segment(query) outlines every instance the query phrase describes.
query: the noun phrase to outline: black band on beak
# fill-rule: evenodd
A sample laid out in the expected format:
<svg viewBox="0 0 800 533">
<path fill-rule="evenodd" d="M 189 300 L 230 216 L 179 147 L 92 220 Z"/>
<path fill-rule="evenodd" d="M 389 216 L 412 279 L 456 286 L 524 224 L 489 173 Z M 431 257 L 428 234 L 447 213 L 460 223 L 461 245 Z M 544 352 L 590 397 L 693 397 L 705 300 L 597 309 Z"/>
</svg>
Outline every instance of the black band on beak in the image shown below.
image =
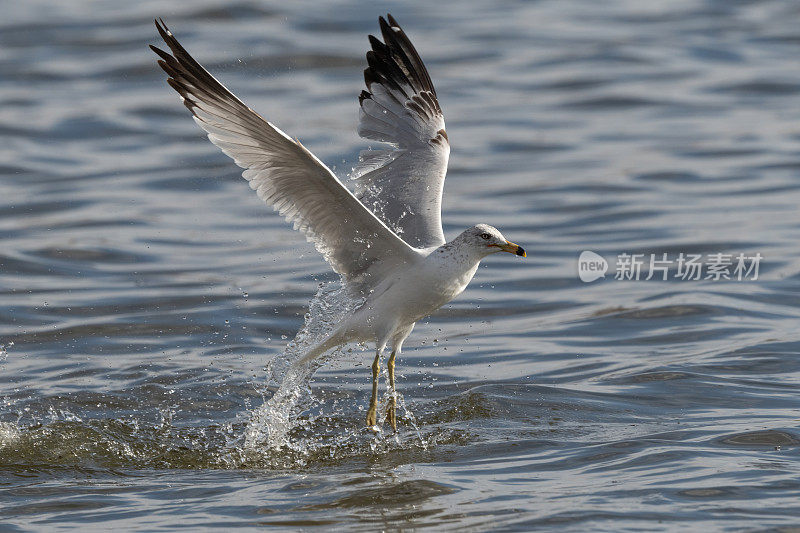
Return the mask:
<svg viewBox="0 0 800 533">
<path fill-rule="evenodd" d="M 526 254 L 525 250 L 521 247 L 518 246 L 518 248 L 516 252 L 516 255 L 521 256 L 526 256 Z"/>
</svg>

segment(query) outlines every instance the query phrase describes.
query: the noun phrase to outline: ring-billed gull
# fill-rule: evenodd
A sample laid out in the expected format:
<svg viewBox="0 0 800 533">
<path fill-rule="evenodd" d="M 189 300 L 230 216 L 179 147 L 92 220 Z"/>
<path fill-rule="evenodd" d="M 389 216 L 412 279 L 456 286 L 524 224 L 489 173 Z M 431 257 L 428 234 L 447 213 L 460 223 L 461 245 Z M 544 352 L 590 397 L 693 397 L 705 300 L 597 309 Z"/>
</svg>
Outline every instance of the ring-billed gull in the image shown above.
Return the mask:
<svg viewBox="0 0 800 533">
<path fill-rule="evenodd" d="M 364 138 L 388 144 L 385 149 L 362 151 L 353 193 L 311 152 L 244 104 L 191 57 L 161 20 L 155 23 L 171 54 L 151 45 L 152 50 L 160 56 L 159 65 L 169 75 L 168 83 L 178 92 L 197 124 L 207 132 L 209 140 L 235 161 L 258 196 L 306 235 L 328 262 L 351 294 L 363 297 L 363 303 L 302 357 L 301 363 L 315 359 L 334 347 L 353 341 L 376 343 L 376 352 L 372 367 L 372 394 L 366 420 L 367 427 L 376 427 L 380 360 L 387 345 L 392 344 L 388 365 L 390 397 L 386 417 L 396 432 L 394 362 L 416 322 L 452 300 L 468 286 L 484 256 L 503 251 L 525 257 L 525 251 L 488 224 L 475 224 L 447 243 L 441 224 L 441 201 L 450 148 L 442 112 L 431 79 L 414 46 L 392 16 L 378 18 L 383 41 L 370 35 L 371 50 L 367 52 L 368 68 L 363 72 L 367 88 L 359 95 L 360 113 L 358 132 Z"/>
</svg>

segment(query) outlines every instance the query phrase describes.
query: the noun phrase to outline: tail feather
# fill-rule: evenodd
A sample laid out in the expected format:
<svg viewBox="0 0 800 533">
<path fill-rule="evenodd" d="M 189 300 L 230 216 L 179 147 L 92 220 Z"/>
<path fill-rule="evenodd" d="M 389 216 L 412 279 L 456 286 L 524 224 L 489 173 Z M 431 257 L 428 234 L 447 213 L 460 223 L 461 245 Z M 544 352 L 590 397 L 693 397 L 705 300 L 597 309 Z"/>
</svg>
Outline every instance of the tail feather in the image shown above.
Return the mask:
<svg viewBox="0 0 800 533">
<path fill-rule="evenodd" d="M 304 356 L 296 361 L 294 365 L 305 365 L 321 356 L 330 349 L 342 344 L 341 338 L 337 330 L 324 340 L 310 349 Z"/>
</svg>

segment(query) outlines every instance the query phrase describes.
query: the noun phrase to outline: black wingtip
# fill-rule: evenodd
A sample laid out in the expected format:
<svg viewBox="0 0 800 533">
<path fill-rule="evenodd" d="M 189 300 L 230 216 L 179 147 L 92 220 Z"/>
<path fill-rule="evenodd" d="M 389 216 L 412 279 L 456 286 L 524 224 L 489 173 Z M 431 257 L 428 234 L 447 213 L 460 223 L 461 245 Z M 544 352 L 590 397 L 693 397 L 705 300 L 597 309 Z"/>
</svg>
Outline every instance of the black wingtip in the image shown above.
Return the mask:
<svg viewBox="0 0 800 533">
<path fill-rule="evenodd" d="M 367 61 L 372 72 L 364 76 L 369 91 L 371 82 L 376 82 L 383 85 L 387 85 L 390 90 L 398 90 L 404 94 L 403 88 L 409 86 L 413 88 L 415 92 L 430 92 L 432 96 L 436 97 L 436 92 L 429 75 L 417 51 L 394 17 L 389 13 L 378 17 L 381 39 L 373 35 L 369 35 L 369 42 L 372 50 L 367 53 Z"/>
<path fill-rule="evenodd" d="M 169 36 L 173 36 L 172 32 L 166 24 L 163 18 L 160 17 L 154 20 L 155 25 L 163 40 L 167 41 Z"/>
<path fill-rule="evenodd" d="M 158 32 L 162 39 L 166 42 L 168 39 L 169 31 L 167 30 L 163 20 L 159 18 L 154 20 L 155 25 Z"/>
</svg>

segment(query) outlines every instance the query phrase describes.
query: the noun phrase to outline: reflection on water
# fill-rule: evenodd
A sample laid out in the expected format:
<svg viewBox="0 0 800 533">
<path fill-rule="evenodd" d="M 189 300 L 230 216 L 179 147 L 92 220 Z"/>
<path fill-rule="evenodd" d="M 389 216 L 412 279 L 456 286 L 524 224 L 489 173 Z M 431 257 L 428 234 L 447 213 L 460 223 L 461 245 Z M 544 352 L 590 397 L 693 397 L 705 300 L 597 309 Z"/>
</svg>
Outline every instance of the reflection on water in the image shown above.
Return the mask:
<svg viewBox="0 0 800 533">
<path fill-rule="evenodd" d="M 789 0 L 648 2 L 533 2 L 381 5 L 334 3 L 313 7 L 255 2 L 51 3 L 37 0 L 8 6 L 0 23 L 0 424 L 0 520 L 11 528 L 102 525 L 133 529 L 186 527 L 376 528 L 575 529 L 777 528 L 796 525 L 798 496 L 799 261 L 800 77 L 797 72 L 798 6 Z M 354 133 L 367 39 L 384 12 L 391 10 L 415 41 L 435 80 L 453 146 L 444 202 L 445 234 L 485 220 L 530 252 L 526 263 L 487 259 L 465 294 L 417 327 L 398 365 L 398 385 L 405 404 L 398 436 L 362 430 L 372 356 L 355 346 L 315 374 L 287 448 L 249 453 L 243 443 L 246 423 L 275 389 L 265 370 L 304 322 L 307 303 L 331 274 L 316 252 L 255 197 L 229 160 L 205 140 L 167 86 L 146 45 L 157 41 L 152 19 L 162 15 L 191 51 L 248 103 L 347 176 L 363 144 Z M 668 254 L 760 253 L 764 258 L 756 282 L 578 280 L 577 257 L 587 249 L 609 259 L 621 253 Z"/>
</svg>

